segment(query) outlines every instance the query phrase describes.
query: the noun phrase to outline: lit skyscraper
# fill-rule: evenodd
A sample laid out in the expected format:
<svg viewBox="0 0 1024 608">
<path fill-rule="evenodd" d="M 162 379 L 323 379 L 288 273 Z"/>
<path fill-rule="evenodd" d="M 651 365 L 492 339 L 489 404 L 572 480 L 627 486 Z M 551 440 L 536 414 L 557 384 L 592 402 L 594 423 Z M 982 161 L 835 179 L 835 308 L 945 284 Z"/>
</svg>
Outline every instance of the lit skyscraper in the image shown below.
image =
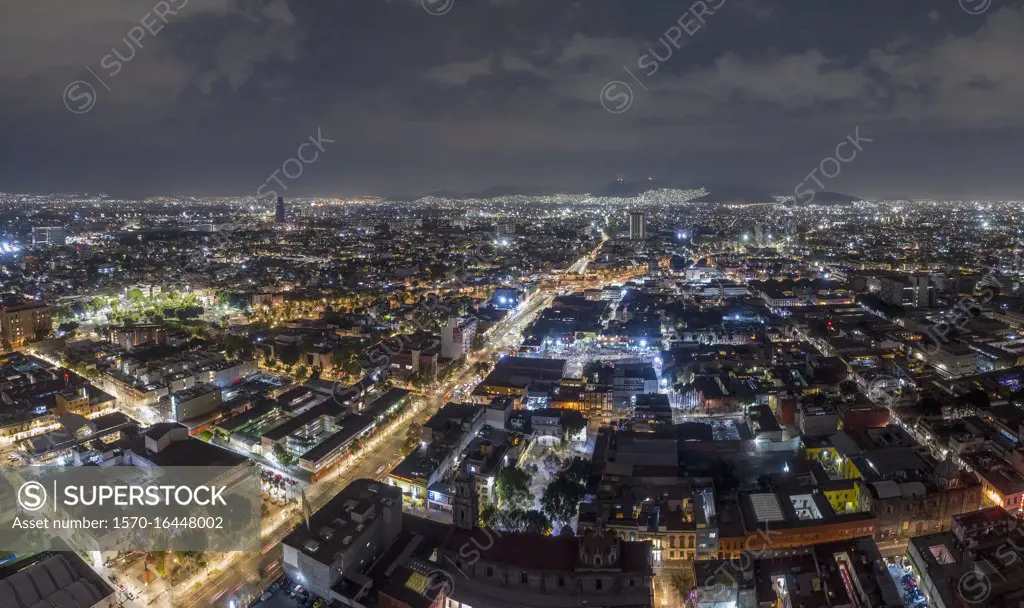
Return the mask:
<svg viewBox="0 0 1024 608">
<path fill-rule="evenodd" d="M 285 206 L 283 198 L 279 196 L 277 200 L 276 207 L 276 223 L 285 223 Z"/>
<path fill-rule="evenodd" d="M 643 211 L 631 211 L 629 217 L 629 222 L 630 240 L 646 240 L 645 216 Z"/>
</svg>

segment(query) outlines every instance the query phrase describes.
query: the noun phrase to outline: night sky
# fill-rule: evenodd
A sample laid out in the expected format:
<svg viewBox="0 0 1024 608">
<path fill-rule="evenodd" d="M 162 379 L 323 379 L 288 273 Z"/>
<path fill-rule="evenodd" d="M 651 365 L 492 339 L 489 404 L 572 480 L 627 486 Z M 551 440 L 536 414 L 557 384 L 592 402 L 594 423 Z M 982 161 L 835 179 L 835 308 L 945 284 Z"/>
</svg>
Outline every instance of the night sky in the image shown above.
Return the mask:
<svg viewBox="0 0 1024 608">
<path fill-rule="evenodd" d="M 652 0 L 229 0 L 0 0 L 0 191 L 99 191 L 125 195 L 175 194 L 250 195 L 311 135 L 334 139 L 289 187 L 290 195 L 410 195 L 436 190 L 471 191 L 506 184 L 528 189 L 599 190 L 618 173 L 678 184 L 708 182 L 751 185 L 787 194 L 856 130 L 869 139 L 826 188 L 861 196 L 1024 198 L 1024 2 L 993 0 L 712 0 L 698 3 Z"/>
</svg>

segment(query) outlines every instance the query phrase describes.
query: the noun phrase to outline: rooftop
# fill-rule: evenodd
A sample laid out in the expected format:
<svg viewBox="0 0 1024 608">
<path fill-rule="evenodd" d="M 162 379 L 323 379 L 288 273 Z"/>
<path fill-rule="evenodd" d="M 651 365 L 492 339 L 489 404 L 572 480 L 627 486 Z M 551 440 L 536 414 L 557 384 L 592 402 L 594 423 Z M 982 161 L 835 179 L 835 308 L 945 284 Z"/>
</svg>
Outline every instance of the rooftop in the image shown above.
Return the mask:
<svg viewBox="0 0 1024 608">
<path fill-rule="evenodd" d="M 301 525 L 283 539 L 284 544 L 301 551 L 323 563 L 333 563 L 337 553 L 359 542 L 359 537 L 366 532 L 374 520 L 389 509 L 401 509 L 401 490 L 369 479 L 357 479 L 344 488 L 341 492 L 309 517 L 309 525 Z"/>
<path fill-rule="evenodd" d="M 7 608 L 32 608 L 40 606 L 88 607 L 98 604 L 113 593 L 112 589 L 73 552 L 61 552 L 52 554 L 38 554 L 42 559 L 0 580 L 0 604 Z"/>
</svg>

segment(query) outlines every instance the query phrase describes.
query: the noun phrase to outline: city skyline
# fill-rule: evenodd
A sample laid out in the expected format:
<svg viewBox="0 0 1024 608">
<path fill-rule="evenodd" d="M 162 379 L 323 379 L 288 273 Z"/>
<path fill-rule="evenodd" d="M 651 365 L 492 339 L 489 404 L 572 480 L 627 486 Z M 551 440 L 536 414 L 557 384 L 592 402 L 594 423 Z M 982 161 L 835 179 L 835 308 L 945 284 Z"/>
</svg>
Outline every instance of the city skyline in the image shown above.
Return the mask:
<svg viewBox="0 0 1024 608">
<path fill-rule="evenodd" d="M 753 593 L 761 602 L 793 598 L 813 606 L 847 606 L 861 591 L 850 581 L 871 579 L 864 605 L 906 608 L 1013 597 L 1021 579 L 1007 569 L 980 570 L 1024 520 L 1024 450 L 1019 449 L 1024 383 L 1024 202 L 844 200 L 804 182 L 814 200 L 801 204 L 796 195 L 753 204 L 711 202 L 705 189 L 655 190 L 634 197 L 626 175 L 609 186 L 617 195 L 500 196 L 486 199 L 314 200 L 286 196 L 297 175 L 340 144 L 310 133 L 259 190 L 282 205 L 255 204 L 251 197 L 125 199 L 71 195 L 0 195 L 0 454 L 15 475 L 150 470 L 216 467 L 241 485 L 246 533 L 144 537 L 80 536 L 42 510 L 29 521 L 24 502 L 0 522 L 0 559 L 13 561 L 0 587 L 49 568 L 71 567 L 88 588 L 133 608 L 250 605 L 320 607 L 327 601 L 408 599 L 409 607 L 588 606 L 699 608 Z M 2 525 L 47 521 L 55 534 L 38 538 Z M 156 525 L 190 526 L 211 517 L 163 518 Z M 841 155 L 871 151 L 853 132 Z M 794 570 L 820 575 L 822 585 L 798 585 Z"/>
<path fill-rule="evenodd" d="M 296 0 L 0 0 L 0 286 L 0 598 L 15 608 L 739 608 L 962 608 L 1024 604 L 1024 174 L 1024 0 L 872 0 L 781 3 L 771 0 L 350 0 L 317 3 Z"/>
</svg>

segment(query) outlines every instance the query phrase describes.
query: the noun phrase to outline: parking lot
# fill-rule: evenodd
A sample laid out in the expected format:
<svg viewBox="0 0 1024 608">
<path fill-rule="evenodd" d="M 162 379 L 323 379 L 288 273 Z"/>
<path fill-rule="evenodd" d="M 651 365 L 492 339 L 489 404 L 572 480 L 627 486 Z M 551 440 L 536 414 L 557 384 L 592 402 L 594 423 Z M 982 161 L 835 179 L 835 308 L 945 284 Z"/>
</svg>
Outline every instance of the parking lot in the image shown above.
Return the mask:
<svg viewBox="0 0 1024 608">
<path fill-rule="evenodd" d="M 326 602 L 285 577 L 281 577 L 259 598 L 258 598 L 249 605 L 254 608 L 322 608 Z"/>
<path fill-rule="evenodd" d="M 273 593 L 271 597 L 264 601 L 261 601 L 253 605 L 262 608 L 296 608 L 296 600 L 290 597 L 282 590 Z"/>
<path fill-rule="evenodd" d="M 927 601 L 923 595 L 918 589 L 918 581 L 908 566 L 904 566 L 901 559 L 887 560 L 887 568 L 903 598 L 905 605 L 909 608 L 926 608 L 928 605 Z"/>
</svg>

